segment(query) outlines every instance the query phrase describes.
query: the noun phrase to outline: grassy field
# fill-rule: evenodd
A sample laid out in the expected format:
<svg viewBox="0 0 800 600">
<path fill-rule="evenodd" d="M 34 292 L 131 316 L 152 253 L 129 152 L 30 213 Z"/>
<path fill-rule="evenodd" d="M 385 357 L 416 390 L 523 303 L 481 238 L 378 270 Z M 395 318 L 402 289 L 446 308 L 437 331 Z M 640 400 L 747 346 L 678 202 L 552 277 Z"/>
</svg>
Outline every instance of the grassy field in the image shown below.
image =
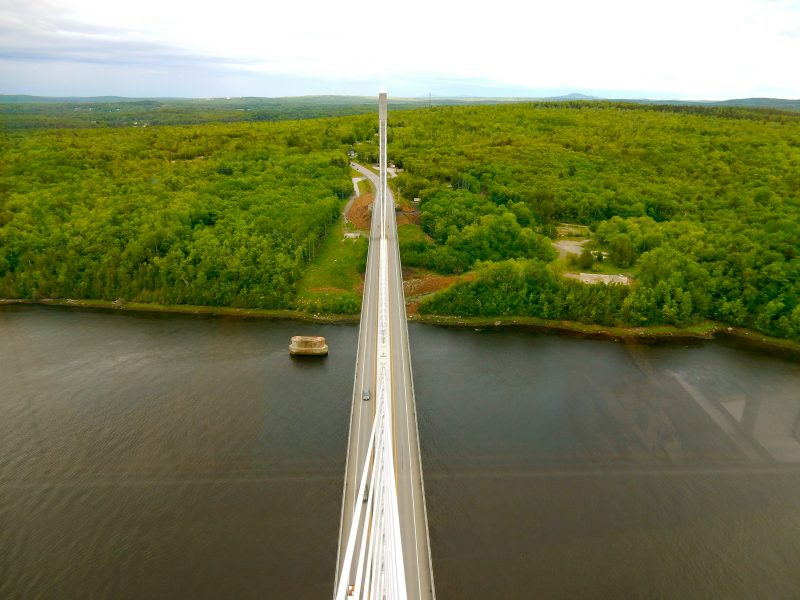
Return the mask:
<svg viewBox="0 0 800 600">
<path fill-rule="evenodd" d="M 626 268 L 617 267 L 608 260 L 601 262 L 596 261 L 591 268 L 581 268 L 576 262 L 564 261 L 566 272 L 573 272 L 594 273 L 610 275 L 626 275 L 636 280 L 636 270 L 630 267 Z"/>
<path fill-rule="evenodd" d="M 593 272 L 612 275 L 627 275 L 635 279 L 636 274 L 634 269 L 629 267 L 627 268 L 618 267 L 612 264 L 610 260 L 606 259 L 602 263 L 596 261 L 594 265 L 587 272 Z"/>
<path fill-rule="evenodd" d="M 409 223 L 398 226 L 398 237 L 399 243 L 418 241 L 426 241 L 426 236 L 422 229 L 419 225 Z"/>
<path fill-rule="evenodd" d="M 362 275 L 365 269 L 368 242 L 366 238 L 348 239 L 344 238 L 344 227 L 340 219 L 331 229 L 312 264 L 308 267 L 303 277 L 298 283 L 298 309 L 314 313 L 356 314 L 360 311 L 362 280 Z"/>
<path fill-rule="evenodd" d="M 367 193 L 371 192 L 371 186 L 367 180 L 357 181 L 356 186 L 358 191 L 357 196 L 360 196 Z"/>
</svg>

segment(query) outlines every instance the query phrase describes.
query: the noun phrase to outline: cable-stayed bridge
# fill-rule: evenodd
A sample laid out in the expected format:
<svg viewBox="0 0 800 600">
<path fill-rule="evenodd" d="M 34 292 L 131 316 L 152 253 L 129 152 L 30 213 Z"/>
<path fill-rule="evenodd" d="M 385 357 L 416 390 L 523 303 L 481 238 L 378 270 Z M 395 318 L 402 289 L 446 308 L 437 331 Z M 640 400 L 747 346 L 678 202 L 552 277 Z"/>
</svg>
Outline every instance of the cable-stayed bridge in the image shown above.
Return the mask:
<svg viewBox="0 0 800 600">
<path fill-rule="evenodd" d="M 352 165 L 372 181 L 376 191 L 374 203 L 360 327 L 344 489 L 335 589 L 335 600 L 351 598 L 428 600 L 435 597 L 432 574 L 428 532 L 399 250 L 393 198 L 387 184 L 386 134 L 387 130 L 387 94 L 379 94 L 379 133 L 380 145 L 379 176 L 359 165 Z"/>
</svg>

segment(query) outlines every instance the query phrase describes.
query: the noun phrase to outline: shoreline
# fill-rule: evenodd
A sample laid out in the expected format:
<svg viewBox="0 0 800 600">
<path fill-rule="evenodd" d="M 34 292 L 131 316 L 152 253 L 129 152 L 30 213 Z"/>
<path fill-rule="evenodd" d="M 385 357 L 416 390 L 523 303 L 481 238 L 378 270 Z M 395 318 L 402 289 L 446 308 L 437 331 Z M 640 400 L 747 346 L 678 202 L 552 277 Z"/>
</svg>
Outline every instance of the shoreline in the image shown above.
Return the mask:
<svg viewBox="0 0 800 600">
<path fill-rule="evenodd" d="M 656 343 L 724 339 L 731 339 L 759 349 L 793 355 L 800 357 L 800 342 L 768 336 L 758 331 L 707 321 L 685 328 L 663 325 L 643 327 L 623 327 L 588 324 L 572 321 L 555 321 L 526 316 L 508 317 L 466 317 L 412 314 L 407 316 L 409 322 L 440 326 L 467 328 L 512 328 L 618 341 L 637 340 Z M 200 315 L 223 317 L 270 319 L 337 324 L 359 324 L 360 314 L 350 315 L 314 314 L 302 311 L 281 309 L 257 309 L 188 305 L 162 305 L 158 304 L 96 300 L 66 299 L 0 299 L 0 306 L 23 305 L 51 306 L 84 309 L 97 309 L 138 313 L 154 313 Z"/>
<path fill-rule="evenodd" d="M 190 305 L 164 305 L 152 303 L 121 302 L 115 301 L 75 299 L 48 299 L 39 300 L 21 299 L 0 299 L 0 306 L 21 305 L 50 306 L 83 309 L 97 309 L 136 313 L 153 313 L 199 315 L 222 317 L 253 318 L 329 323 L 355 324 L 359 322 L 360 315 L 342 315 L 314 314 L 306 312 L 282 309 L 260 309 Z"/>
<path fill-rule="evenodd" d="M 684 328 L 667 325 L 660 325 L 637 327 L 625 327 L 588 324 L 575 321 L 556 321 L 527 316 L 505 317 L 463 317 L 432 315 L 409 315 L 409 321 L 441 326 L 483 328 L 514 328 L 618 341 L 639 340 L 646 343 L 694 341 L 721 339 L 732 339 L 753 347 L 773 352 L 786 353 L 800 357 L 800 342 L 786 339 L 772 337 L 757 331 L 740 327 L 736 327 L 713 321 L 706 321 Z"/>
</svg>

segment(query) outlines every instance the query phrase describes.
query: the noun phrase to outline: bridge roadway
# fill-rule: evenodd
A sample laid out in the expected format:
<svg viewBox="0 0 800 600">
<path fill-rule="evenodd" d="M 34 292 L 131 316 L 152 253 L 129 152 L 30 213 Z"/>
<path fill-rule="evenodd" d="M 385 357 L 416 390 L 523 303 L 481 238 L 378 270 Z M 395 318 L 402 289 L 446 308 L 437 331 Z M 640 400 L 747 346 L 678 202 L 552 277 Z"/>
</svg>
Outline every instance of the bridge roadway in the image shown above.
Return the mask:
<svg viewBox="0 0 800 600">
<path fill-rule="evenodd" d="M 376 191 L 373 207 L 369 249 L 362 307 L 344 488 L 337 568 L 337 579 L 340 572 L 355 504 L 363 500 L 357 496 L 373 422 L 376 390 L 377 343 L 380 247 L 381 236 L 385 234 L 389 272 L 389 318 L 391 337 L 391 408 L 393 416 L 395 446 L 394 450 L 400 526 L 408 599 L 426 600 L 435 598 L 433 582 L 419 443 L 399 250 L 393 196 L 387 185 L 383 187 L 387 193 L 381 195 L 382 179 L 364 166 L 353 163 L 352 166 L 371 181 Z M 362 392 L 369 389 L 371 400 L 362 401 Z M 382 153 L 382 171 L 385 179 L 385 154 Z"/>
</svg>

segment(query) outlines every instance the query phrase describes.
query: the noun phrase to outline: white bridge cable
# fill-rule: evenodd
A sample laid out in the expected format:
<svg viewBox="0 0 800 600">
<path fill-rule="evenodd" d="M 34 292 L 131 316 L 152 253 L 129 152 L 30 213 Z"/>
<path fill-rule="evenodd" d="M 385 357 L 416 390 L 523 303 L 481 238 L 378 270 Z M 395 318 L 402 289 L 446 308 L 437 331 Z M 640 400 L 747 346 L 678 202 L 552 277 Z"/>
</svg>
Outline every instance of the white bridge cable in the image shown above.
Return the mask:
<svg viewBox="0 0 800 600">
<path fill-rule="evenodd" d="M 354 511 L 336 593 L 336 599 L 346 600 L 350 598 L 406 598 L 406 586 L 402 550 L 391 432 L 391 412 L 388 407 L 388 393 L 386 372 L 382 371 L 379 381 L 377 409 L 367 452 L 367 463 L 362 473 L 358 497 L 367 500 L 357 502 Z M 355 580 L 347 580 L 355 567 Z M 355 550 L 358 543 L 357 561 Z"/>
</svg>

